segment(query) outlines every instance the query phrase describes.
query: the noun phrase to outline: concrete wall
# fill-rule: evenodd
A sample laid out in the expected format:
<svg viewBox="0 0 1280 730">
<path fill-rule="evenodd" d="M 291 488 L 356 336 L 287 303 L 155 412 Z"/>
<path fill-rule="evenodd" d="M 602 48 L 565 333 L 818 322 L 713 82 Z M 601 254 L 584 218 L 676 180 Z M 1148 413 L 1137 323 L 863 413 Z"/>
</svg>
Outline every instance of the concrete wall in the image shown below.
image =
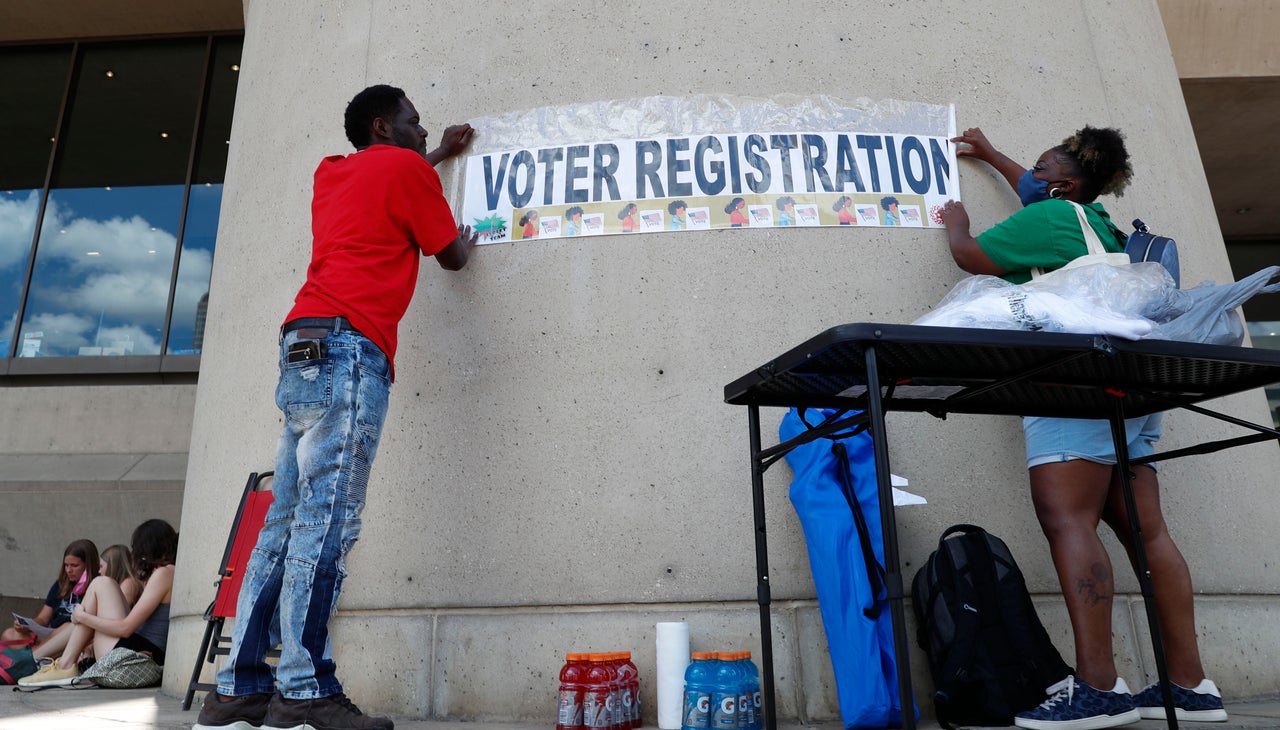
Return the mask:
<svg viewBox="0 0 1280 730">
<path fill-rule="evenodd" d="M 1280 75 L 1280 52 L 1273 41 L 1275 29 L 1280 26 L 1280 8 L 1273 3 L 1249 3 L 1236 0 L 1159 0 L 1159 7 L 1180 77 L 1184 79 L 1199 78 L 1261 77 Z"/>
<path fill-rule="evenodd" d="M 855 321 L 910 322 L 937 302 L 959 278 L 940 230 L 734 230 L 682 235 L 547 241 L 482 248 L 466 272 L 448 275 L 428 262 L 401 330 L 398 380 L 371 484 L 364 531 L 333 628 L 336 657 L 349 693 L 369 709 L 417 717 L 547 720 L 553 714 L 556 673 L 566 651 L 626 648 L 636 653 L 652 722 L 654 622 L 689 620 L 695 649 L 758 648 L 745 410 L 722 404 L 722 386 L 828 326 Z M 431 131 L 470 118 L 544 105 L 669 93 L 818 94 L 955 103 L 960 126 L 980 125 L 1001 148 L 1026 163 L 1086 122 L 1125 130 L 1139 176 L 1124 199 L 1106 202 L 1119 222 L 1140 215 L 1183 240 L 1187 281 L 1231 276 L 1155 2 L 983 3 L 793 3 L 603 2 L 583 7 L 536 1 L 519 9 L 483 0 L 445 18 L 414 2 L 246 2 L 246 40 L 184 502 L 184 543 L 208 546 L 180 554 L 167 689 L 183 690 L 233 508 L 247 471 L 269 468 L 281 419 L 273 404 L 276 331 L 308 264 L 310 175 L 322 155 L 346 151 L 340 120 L 345 101 L 370 82 L 404 86 Z M 1275 692 L 1280 670 L 1251 658 L 1280 650 L 1280 635 L 1257 628 L 1277 623 L 1276 541 L 1270 487 L 1280 462 L 1275 446 L 1256 446 L 1167 465 L 1163 470 L 1170 521 L 1197 578 L 1207 665 L 1228 696 Z M 905 574 L 912 575 L 947 524 L 974 519 L 1006 539 L 1021 562 L 1060 646 L 1071 647 L 1055 578 L 1031 510 L 1016 418 L 897 416 L 890 419 L 892 461 L 930 505 L 898 511 Z M 789 475 L 781 465 L 767 475 L 779 717 L 818 722 L 838 714 L 800 528 L 785 497 Z M 964 197 L 978 231 L 1012 213 L 1017 202 L 990 169 L 963 163 Z M 1141 610 L 1120 599 L 1115 630 L 1122 671 L 1134 685 L 1149 675 Z M 1180 413 L 1167 419 L 1167 447 L 1183 446 L 1230 430 Z M 1243 418 L 1268 419 L 1260 391 L 1218 404 Z M 918 692 L 929 686 L 918 651 L 913 656 Z M 766 434 L 782 414 L 766 413 Z"/>
<path fill-rule="evenodd" d="M 6 414 L 0 427 L 0 495 L 6 507 L 0 517 L 0 542 L 5 567 L 0 573 L 0 596 L 43 599 L 60 567 L 63 550 L 73 539 L 91 538 L 101 550 L 114 543 L 128 544 L 133 528 L 146 519 L 159 516 L 180 528 L 183 482 L 187 469 L 187 451 L 196 389 L 194 385 L 0 387 L 0 413 Z"/>
</svg>

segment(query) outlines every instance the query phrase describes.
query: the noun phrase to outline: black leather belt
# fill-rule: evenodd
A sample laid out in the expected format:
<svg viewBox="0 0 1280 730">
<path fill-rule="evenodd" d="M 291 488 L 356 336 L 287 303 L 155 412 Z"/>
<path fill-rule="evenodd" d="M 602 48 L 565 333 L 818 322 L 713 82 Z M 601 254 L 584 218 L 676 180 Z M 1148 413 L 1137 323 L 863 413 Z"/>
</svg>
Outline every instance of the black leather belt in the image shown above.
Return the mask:
<svg viewBox="0 0 1280 730">
<path fill-rule="evenodd" d="M 308 332 L 308 337 L 324 337 L 329 332 L 337 333 L 345 331 L 364 336 L 359 330 L 352 326 L 349 320 L 341 316 L 335 317 L 305 317 L 292 320 L 284 324 L 281 329 L 281 334 L 302 330 L 316 330 L 325 332 L 312 335 Z"/>
</svg>

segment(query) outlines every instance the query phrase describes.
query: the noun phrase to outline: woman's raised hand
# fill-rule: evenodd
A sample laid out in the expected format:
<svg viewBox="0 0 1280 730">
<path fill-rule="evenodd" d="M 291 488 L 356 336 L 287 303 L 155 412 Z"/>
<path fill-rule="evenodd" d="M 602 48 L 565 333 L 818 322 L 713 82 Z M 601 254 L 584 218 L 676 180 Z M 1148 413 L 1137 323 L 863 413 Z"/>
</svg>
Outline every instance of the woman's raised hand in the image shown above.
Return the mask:
<svg viewBox="0 0 1280 730">
<path fill-rule="evenodd" d="M 951 142 L 967 144 L 969 147 L 958 147 L 956 153 L 957 157 L 971 157 L 992 163 L 998 153 L 978 126 L 963 131 L 960 136 L 952 138 Z"/>
</svg>

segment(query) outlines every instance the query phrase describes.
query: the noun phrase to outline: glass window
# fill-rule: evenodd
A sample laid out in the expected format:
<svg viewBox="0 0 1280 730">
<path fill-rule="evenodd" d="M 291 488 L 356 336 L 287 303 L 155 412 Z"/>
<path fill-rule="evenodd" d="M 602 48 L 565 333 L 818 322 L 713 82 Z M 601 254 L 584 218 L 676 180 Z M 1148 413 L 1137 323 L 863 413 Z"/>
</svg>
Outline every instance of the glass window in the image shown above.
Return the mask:
<svg viewBox="0 0 1280 730">
<path fill-rule="evenodd" d="M 19 357 L 95 355 L 160 355 L 198 106 L 200 102 L 207 38 L 172 41 L 86 45 L 82 48 L 39 240 L 19 341 Z"/>
<path fill-rule="evenodd" d="M 214 42 L 209 74 L 209 91 L 204 111 L 182 241 L 167 350 L 169 354 L 199 354 L 202 350 L 205 318 L 216 237 L 242 46 L 241 38 L 228 38 Z"/>
<path fill-rule="evenodd" d="M 0 48 L 0 138 L 5 146 L 4 161 L 0 166 L 0 359 L 10 355 L 22 291 L 25 283 L 38 212 L 56 136 L 58 116 L 72 58 L 72 45 Z"/>
<path fill-rule="evenodd" d="M 1250 338 L 1254 347 L 1280 350 L 1280 321 L 1251 321 L 1247 323 Z M 1265 388 L 1268 403 L 1268 407 L 1277 428 L 1280 428 L 1280 383 Z"/>
<path fill-rule="evenodd" d="M 1280 294 L 1261 294 L 1245 302 L 1242 309 L 1252 344 L 1256 348 L 1280 349 Z M 1226 247 L 1234 278 L 1238 280 L 1245 278 L 1262 269 L 1280 263 L 1280 240 L 1272 239 L 1227 240 Z M 1280 383 L 1265 389 L 1270 411 L 1277 428 L 1280 428 Z"/>
</svg>

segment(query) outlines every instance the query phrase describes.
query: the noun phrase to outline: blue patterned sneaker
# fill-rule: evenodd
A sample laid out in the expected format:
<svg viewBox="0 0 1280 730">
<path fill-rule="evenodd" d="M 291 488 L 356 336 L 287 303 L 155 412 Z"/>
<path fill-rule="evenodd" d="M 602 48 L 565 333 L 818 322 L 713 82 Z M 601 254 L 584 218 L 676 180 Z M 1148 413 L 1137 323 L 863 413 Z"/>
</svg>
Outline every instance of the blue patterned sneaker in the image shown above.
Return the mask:
<svg viewBox="0 0 1280 730">
<path fill-rule="evenodd" d="M 1135 707 L 1129 689 L 1122 678 L 1118 678 L 1116 685 L 1111 691 L 1098 690 L 1073 676 L 1069 676 L 1046 690 L 1051 696 L 1039 706 L 1029 711 L 1018 713 L 1015 717 L 1015 726 L 1035 730 L 1095 730 L 1120 726 L 1139 721 L 1142 717 Z"/>
<path fill-rule="evenodd" d="M 1188 689 L 1172 682 L 1175 715 L 1177 720 L 1196 722 L 1223 722 L 1228 719 L 1218 689 L 1212 681 L 1206 678 L 1196 688 Z M 1166 716 L 1162 693 L 1158 684 L 1152 684 L 1134 697 L 1134 703 L 1143 718 L 1164 720 Z"/>
</svg>

